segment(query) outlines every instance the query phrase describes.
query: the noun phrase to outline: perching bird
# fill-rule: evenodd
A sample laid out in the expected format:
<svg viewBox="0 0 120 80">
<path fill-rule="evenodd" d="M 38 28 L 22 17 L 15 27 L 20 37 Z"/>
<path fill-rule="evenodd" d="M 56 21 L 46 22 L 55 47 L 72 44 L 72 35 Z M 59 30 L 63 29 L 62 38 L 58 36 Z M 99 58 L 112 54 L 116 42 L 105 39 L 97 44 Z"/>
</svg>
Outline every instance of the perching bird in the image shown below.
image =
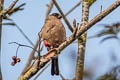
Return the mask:
<svg viewBox="0 0 120 80">
<path fill-rule="evenodd" d="M 66 32 L 64 27 L 60 19 L 61 19 L 62 16 L 61 15 L 57 13 L 54 13 L 49 16 L 47 18 L 43 27 L 42 32 L 42 36 L 44 43 L 44 44 L 47 48 L 49 50 L 53 48 L 57 48 L 60 44 L 66 40 Z M 59 70 L 58 61 L 58 57 L 55 57 L 53 58 L 52 59 L 51 74 L 51 75 L 55 75 L 53 74 L 58 75 L 59 75 Z"/>
</svg>

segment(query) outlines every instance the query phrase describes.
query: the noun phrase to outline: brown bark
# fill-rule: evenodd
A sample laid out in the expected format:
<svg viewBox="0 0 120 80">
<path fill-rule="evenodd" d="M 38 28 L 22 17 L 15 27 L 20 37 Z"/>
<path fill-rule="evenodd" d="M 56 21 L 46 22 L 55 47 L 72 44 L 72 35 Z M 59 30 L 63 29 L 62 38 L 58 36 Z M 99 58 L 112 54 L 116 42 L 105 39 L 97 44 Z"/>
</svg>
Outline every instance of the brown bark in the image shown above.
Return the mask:
<svg viewBox="0 0 120 80">
<path fill-rule="evenodd" d="M 78 38 L 78 57 L 77 57 L 77 65 L 76 65 L 76 80 L 82 80 L 83 79 L 83 75 L 84 75 L 84 61 L 85 61 L 85 44 L 86 44 L 86 36 L 87 36 L 87 33 L 85 33 L 80 38 Z M 89 17 L 89 3 L 85 1 L 84 0 L 82 1 L 82 23 L 81 26 L 85 26 L 88 23 L 88 17 Z M 83 39 L 83 38 L 85 38 Z M 82 37 L 83 36 L 83 37 Z M 84 40 L 85 39 L 85 40 Z"/>
<path fill-rule="evenodd" d="M 2 37 L 1 39 L 2 35 L 2 16 L 0 16 L 0 80 L 2 80 L 2 76 L 1 69 L 1 41 Z M 0 0 L 0 13 L 3 9 L 3 4 L 4 0 Z"/>
</svg>

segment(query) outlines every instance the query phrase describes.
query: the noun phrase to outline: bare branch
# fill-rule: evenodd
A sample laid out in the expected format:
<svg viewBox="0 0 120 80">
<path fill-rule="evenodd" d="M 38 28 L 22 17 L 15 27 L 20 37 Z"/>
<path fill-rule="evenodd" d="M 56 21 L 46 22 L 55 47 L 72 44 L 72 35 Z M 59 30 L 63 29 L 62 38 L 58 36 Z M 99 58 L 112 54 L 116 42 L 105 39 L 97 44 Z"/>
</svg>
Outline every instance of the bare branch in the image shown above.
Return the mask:
<svg viewBox="0 0 120 80">
<path fill-rule="evenodd" d="M 57 3 L 56 0 L 52 0 L 58 10 L 62 16 L 69 29 L 73 32 L 73 29 L 69 22 L 65 16 L 63 12 Z"/>
<path fill-rule="evenodd" d="M 38 64 L 36 64 L 30 69 L 25 73 L 23 74 L 25 75 L 20 76 L 19 80 L 24 80 L 29 79 L 34 75 L 43 67 L 48 63 L 53 56 L 56 56 L 64 49 L 70 44 L 78 38 L 79 38 L 80 35 L 84 33 L 84 32 L 90 28 L 95 24 L 101 20 L 106 16 L 120 5 L 120 0 L 117 0 L 116 2 L 112 4 L 109 8 L 105 10 L 98 15 L 88 23 L 84 26 L 81 26 L 83 27 L 79 30 L 78 31 L 75 38 L 74 39 L 72 34 L 65 42 L 64 42 L 57 48 L 53 49 L 46 53 L 46 55 L 44 55 L 40 61 L 39 68 L 35 66 Z"/>
<path fill-rule="evenodd" d="M 120 6 L 120 0 L 118 0 L 114 3 L 108 8 L 99 14 L 94 18 L 86 25 L 80 28 L 82 29 L 78 30 L 77 34 L 75 35 L 78 37 L 83 33 L 89 29 L 90 28 L 92 28 L 90 27 L 94 25 L 101 20 L 109 14 L 119 6 Z"/>
<path fill-rule="evenodd" d="M 61 73 L 59 74 L 62 80 L 66 80 L 65 79 Z"/>
<path fill-rule="evenodd" d="M 21 26 L 18 26 L 13 20 L 11 21 L 17 25 L 15 25 L 16 27 L 26 39 L 32 46 L 34 46 L 33 42 L 30 40 L 20 27 Z"/>
<path fill-rule="evenodd" d="M 0 15 L 0 80 L 2 80 L 2 76 L 1 67 L 1 44 L 2 32 L 2 20 L 3 16 Z M 2 12 L 3 8 L 4 0 L 0 0 L 0 14 Z"/>
<path fill-rule="evenodd" d="M 68 11 L 65 15 L 66 16 L 69 14 L 75 9 L 79 6 L 80 6 L 80 5 L 82 1 L 79 1 L 75 6 Z"/>
<path fill-rule="evenodd" d="M 46 67 L 41 70 L 38 74 L 33 80 L 36 80 L 42 73 L 43 72 L 44 72 L 46 68 L 48 68 L 51 63 L 48 63 Z"/>
<path fill-rule="evenodd" d="M 82 35 L 80 36 L 82 37 L 78 38 L 78 54 L 77 58 L 76 71 L 76 80 L 82 80 L 83 78 L 84 67 L 85 55 L 85 49 L 86 39 L 87 33 L 85 33 Z M 87 1 L 83 0 L 82 3 L 82 18 L 81 22 L 82 20 L 81 24 L 82 22 L 81 26 L 85 26 L 88 22 L 89 14 L 89 3 Z M 84 41 L 84 39 L 85 39 L 85 40 Z"/>
<path fill-rule="evenodd" d="M 11 9 L 12 11 L 12 9 L 19 0 L 15 0 L 9 7 L 1 12 L 0 15 L 6 15 Z"/>
<path fill-rule="evenodd" d="M 30 40 L 20 27 L 20 26 L 17 25 L 17 23 L 15 23 L 13 19 L 11 19 L 6 16 L 4 16 L 5 19 L 10 21 L 11 22 L 4 23 L 1 25 L 14 26 L 15 26 L 25 38 L 32 46 L 34 46 L 33 42 Z"/>
<path fill-rule="evenodd" d="M 19 45 L 17 46 L 22 46 L 30 48 L 36 51 L 37 52 L 39 52 L 32 47 L 27 45 L 25 45 L 15 42 L 11 42 L 7 44 L 14 44 L 12 43 Z"/>
<path fill-rule="evenodd" d="M 25 8 L 21 8 L 26 5 L 26 3 L 22 3 L 22 4 L 12 9 L 8 12 L 9 17 L 10 16 L 15 13 L 19 11 L 25 10 L 23 9 Z"/>
<path fill-rule="evenodd" d="M 30 65 L 33 59 L 35 52 L 35 51 L 37 48 L 40 42 L 40 38 L 38 38 L 38 39 L 34 47 L 34 48 L 30 54 L 27 62 L 25 67 L 24 68 L 24 69 L 21 74 L 22 75 L 26 74 L 24 73 L 27 72 L 28 68 Z"/>
<path fill-rule="evenodd" d="M 53 7 L 53 3 L 52 0 L 48 6 L 47 13 L 46 14 L 46 18 L 47 18 Z"/>
</svg>

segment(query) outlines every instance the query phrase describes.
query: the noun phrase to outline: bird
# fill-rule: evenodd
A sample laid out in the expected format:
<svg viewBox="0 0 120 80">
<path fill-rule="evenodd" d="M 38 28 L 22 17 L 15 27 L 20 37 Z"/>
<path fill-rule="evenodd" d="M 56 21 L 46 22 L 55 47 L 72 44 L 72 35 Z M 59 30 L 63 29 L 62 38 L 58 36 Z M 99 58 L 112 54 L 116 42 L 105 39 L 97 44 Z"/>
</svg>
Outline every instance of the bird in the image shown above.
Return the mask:
<svg viewBox="0 0 120 80">
<path fill-rule="evenodd" d="M 54 48 L 58 48 L 60 44 L 66 40 L 66 31 L 63 24 L 62 24 L 61 20 L 62 16 L 58 13 L 53 13 L 47 17 L 45 21 L 45 23 L 42 30 L 42 38 L 44 42 L 44 44 L 47 48 L 48 51 Z M 57 57 L 53 57 L 52 60 L 51 71 L 51 75 L 59 75 L 59 70 L 58 59 L 58 55 Z"/>
</svg>

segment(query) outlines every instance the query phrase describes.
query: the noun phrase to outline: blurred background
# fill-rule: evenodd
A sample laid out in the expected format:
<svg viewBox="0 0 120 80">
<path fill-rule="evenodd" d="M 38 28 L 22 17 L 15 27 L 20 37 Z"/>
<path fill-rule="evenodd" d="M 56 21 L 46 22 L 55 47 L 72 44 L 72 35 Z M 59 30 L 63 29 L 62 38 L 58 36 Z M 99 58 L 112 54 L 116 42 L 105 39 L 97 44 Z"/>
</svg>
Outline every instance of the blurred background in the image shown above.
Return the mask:
<svg viewBox="0 0 120 80">
<path fill-rule="evenodd" d="M 98 38 L 88 38 L 87 41 L 86 47 L 85 64 L 85 80 L 96 80 L 99 76 L 103 75 L 107 72 L 108 72 L 114 67 L 119 65 L 120 56 L 119 51 L 120 53 L 120 40 L 112 39 L 108 41 L 103 41 L 105 42 L 101 43 L 100 42 L 105 36 Z M 20 32 L 15 26 L 3 26 L 2 37 L 2 52 L 1 59 L 2 68 L 3 80 L 9 80 L 9 79 L 13 80 L 17 80 L 23 69 L 26 63 L 32 49 L 24 47 L 19 48 L 18 57 L 20 57 L 22 61 L 14 66 L 10 65 L 12 60 L 12 56 L 14 56 L 18 45 L 14 44 L 7 44 L 10 42 L 16 42 L 27 45 L 32 46 Z M 50 3 L 51 0 L 19 0 L 17 4 L 15 5 L 17 6 L 23 3 L 27 3 L 26 4 L 23 11 L 20 11 L 11 16 L 10 18 L 18 25 L 34 44 L 37 40 L 38 36 L 38 34 L 43 26 L 45 21 L 46 13 L 48 7 L 46 5 Z M 59 66 L 61 74 L 67 79 L 71 79 L 75 77 L 76 64 L 77 54 L 77 41 L 75 41 L 65 49 L 62 52 L 59 56 Z M 107 16 L 101 21 L 88 30 L 88 37 L 92 36 L 93 36 L 98 33 L 105 28 L 101 25 L 99 24 L 108 24 L 110 25 L 114 23 L 120 22 L 120 7 L 119 7 Z M 97 0 L 90 8 L 90 10 L 89 21 L 95 17 L 96 15 L 100 13 L 101 6 L 102 4 L 102 10 L 103 10 L 107 9 L 110 5 L 114 3 L 116 0 Z M 65 13 L 70 10 L 73 6 L 77 4 L 80 0 L 57 0 L 57 1 L 64 13 Z M 73 20 L 75 18 L 77 23 L 81 23 L 81 9 L 81 5 L 78 7 L 72 12 L 67 16 L 67 18 L 71 24 L 72 26 Z M 37 80 L 61 80 L 60 76 L 51 76 L 51 66 L 49 66 L 39 77 Z M 62 21 L 65 27 L 67 34 L 67 38 L 72 34 L 65 23 L 63 19 L 62 20 Z M 14 0 L 5 0 L 4 5 L 5 10 Z M 58 11 L 55 6 L 54 6 L 51 13 L 58 12 Z M 43 54 L 47 52 L 46 48 L 44 46 L 44 50 L 42 51 L 42 55 Z M 33 79 L 34 78 L 30 79 L 33 80 Z"/>
</svg>

